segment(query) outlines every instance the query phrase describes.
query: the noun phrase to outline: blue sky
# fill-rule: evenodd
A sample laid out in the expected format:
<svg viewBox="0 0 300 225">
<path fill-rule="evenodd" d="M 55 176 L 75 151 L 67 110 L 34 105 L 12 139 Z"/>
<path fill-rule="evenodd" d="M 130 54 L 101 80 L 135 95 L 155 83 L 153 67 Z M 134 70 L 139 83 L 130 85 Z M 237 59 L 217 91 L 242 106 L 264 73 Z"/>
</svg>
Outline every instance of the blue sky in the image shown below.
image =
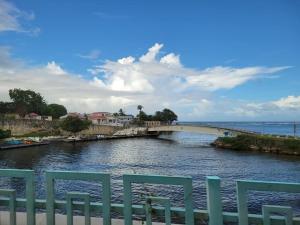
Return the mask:
<svg viewBox="0 0 300 225">
<path fill-rule="evenodd" d="M 122 107 L 129 113 L 136 113 L 136 104 L 142 104 L 147 112 L 151 113 L 164 107 L 173 108 L 181 120 L 296 120 L 300 118 L 300 41 L 300 2 L 292 0 L 272 1 L 102 1 L 55 1 L 20 0 L 10 1 L 0 0 L 0 100 L 8 100 L 7 89 L 12 87 L 29 88 L 41 92 L 49 102 L 65 104 L 70 111 L 115 111 Z"/>
</svg>

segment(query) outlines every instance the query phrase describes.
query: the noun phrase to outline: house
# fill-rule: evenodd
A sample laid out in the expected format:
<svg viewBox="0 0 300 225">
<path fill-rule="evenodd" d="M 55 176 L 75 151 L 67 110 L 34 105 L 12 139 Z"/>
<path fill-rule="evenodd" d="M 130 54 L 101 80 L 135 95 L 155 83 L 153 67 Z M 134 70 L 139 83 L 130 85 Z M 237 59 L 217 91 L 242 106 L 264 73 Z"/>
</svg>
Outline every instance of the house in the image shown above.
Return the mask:
<svg viewBox="0 0 300 225">
<path fill-rule="evenodd" d="M 33 120 L 42 120 L 42 116 L 36 113 L 32 112 L 33 113 L 30 113 L 26 115 L 25 115 L 24 119 Z"/>
<path fill-rule="evenodd" d="M 133 121 L 134 117 L 133 115 L 126 115 L 120 116 L 121 115 L 117 116 L 118 123 L 120 123 L 124 125 L 128 125 L 129 124 Z"/>
<path fill-rule="evenodd" d="M 52 121 L 52 116 L 41 116 L 41 120 L 48 121 Z"/>
<path fill-rule="evenodd" d="M 31 120 L 41 120 L 48 121 L 52 121 L 52 116 L 42 116 L 36 113 L 33 112 L 28 114 L 26 115 L 25 115 L 24 119 Z"/>
<path fill-rule="evenodd" d="M 122 124 L 118 123 L 118 122 L 117 118 L 112 115 L 111 113 L 107 112 L 95 112 L 88 115 L 88 119 L 92 121 L 92 124 L 97 125 L 101 125 L 118 126 L 122 126 Z"/>
<path fill-rule="evenodd" d="M 92 121 L 92 124 L 97 125 L 105 125 L 107 122 L 107 115 L 109 115 L 109 113 L 107 112 L 93 112 L 95 113 L 88 114 L 88 119 Z"/>
<path fill-rule="evenodd" d="M 161 125 L 161 121 L 144 121 L 145 126 L 148 127 L 153 127 L 160 126 Z"/>
</svg>

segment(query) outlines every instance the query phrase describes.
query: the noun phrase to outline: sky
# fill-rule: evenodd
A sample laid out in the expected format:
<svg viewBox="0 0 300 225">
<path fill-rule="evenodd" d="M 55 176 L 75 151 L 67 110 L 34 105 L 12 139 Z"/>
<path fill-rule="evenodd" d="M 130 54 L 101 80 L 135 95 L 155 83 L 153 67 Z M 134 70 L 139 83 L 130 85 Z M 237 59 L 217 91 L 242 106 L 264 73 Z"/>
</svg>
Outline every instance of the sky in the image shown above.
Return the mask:
<svg viewBox="0 0 300 225">
<path fill-rule="evenodd" d="M 148 114 L 170 107 L 182 121 L 300 121 L 300 0 L 275 0 L 223 1 L 209 0 L 189 1 L 169 0 L 135 1 L 131 0 L 109 1 L 91 0 L 87 1 L 55 0 L 48 1 L 30 0 L 0 0 L 0 101 L 9 101 L 8 90 L 12 88 L 30 89 L 41 93 L 48 103 L 64 104 L 70 112 L 89 112 L 103 111 L 116 112 L 121 108 L 128 114 L 137 114 L 137 105 L 142 105 Z"/>
</svg>

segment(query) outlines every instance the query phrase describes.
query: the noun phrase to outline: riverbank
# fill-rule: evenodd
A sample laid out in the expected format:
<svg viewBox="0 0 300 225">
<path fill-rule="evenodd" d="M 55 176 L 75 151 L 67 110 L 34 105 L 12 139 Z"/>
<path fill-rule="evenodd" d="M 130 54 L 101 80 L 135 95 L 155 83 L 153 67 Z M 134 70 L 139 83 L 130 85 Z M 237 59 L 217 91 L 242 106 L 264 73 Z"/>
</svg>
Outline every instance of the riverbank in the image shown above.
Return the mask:
<svg viewBox="0 0 300 225">
<path fill-rule="evenodd" d="M 215 140 L 212 144 L 212 146 L 219 148 L 225 149 L 229 149 L 239 151 L 254 151 L 272 153 L 286 155 L 296 155 L 300 156 L 300 138 L 288 137 L 281 137 L 266 135 L 254 135 L 242 134 L 235 137 L 220 137 Z"/>
</svg>

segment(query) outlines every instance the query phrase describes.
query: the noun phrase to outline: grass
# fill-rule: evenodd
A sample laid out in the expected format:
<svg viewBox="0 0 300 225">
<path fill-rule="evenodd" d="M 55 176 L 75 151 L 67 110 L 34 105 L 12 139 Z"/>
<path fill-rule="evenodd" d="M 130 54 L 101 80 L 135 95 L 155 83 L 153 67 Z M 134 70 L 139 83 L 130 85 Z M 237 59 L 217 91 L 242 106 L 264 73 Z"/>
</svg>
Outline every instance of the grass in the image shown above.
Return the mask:
<svg viewBox="0 0 300 225">
<path fill-rule="evenodd" d="M 279 137 L 267 135 L 253 135 L 243 134 L 235 137 L 219 137 L 214 143 L 215 146 L 222 148 L 226 148 L 240 151 L 245 150 L 253 150 L 267 152 L 272 152 L 280 154 L 287 154 L 300 155 L 300 138 L 288 137 Z"/>
</svg>

